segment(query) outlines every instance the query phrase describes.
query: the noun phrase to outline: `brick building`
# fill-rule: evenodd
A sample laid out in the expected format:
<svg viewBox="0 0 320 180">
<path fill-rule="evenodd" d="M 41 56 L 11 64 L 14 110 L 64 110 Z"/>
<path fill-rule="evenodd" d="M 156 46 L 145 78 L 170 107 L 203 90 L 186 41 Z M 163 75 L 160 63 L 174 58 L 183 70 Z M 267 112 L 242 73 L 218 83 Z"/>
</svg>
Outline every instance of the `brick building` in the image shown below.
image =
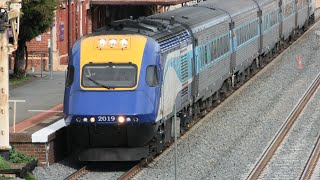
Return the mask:
<svg viewBox="0 0 320 180">
<path fill-rule="evenodd" d="M 52 28 L 53 36 L 53 70 L 57 71 L 65 70 L 66 68 L 68 56 L 68 44 L 71 47 L 74 42 L 80 37 L 88 33 L 89 28 L 91 25 L 88 21 L 88 17 L 91 17 L 86 14 L 90 11 L 89 6 L 89 0 L 70 0 L 70 12 L 69 10 L 68 1 L 60 1 L 59 6 L 56 11 L 56 15 L 54 23 Z M 40 70 L 41 65 L 44 70 L 48 70 L 48 46 L 50 38 L 50 31 L 42 34 L 35 38 L 31 41 L 27 43 L 29 57 L 28 66 L 27 70 Z M 68 31 L 69 26 L 68 21 L 68 13 L 70 16 L 70 31 Z"/>
</svg>

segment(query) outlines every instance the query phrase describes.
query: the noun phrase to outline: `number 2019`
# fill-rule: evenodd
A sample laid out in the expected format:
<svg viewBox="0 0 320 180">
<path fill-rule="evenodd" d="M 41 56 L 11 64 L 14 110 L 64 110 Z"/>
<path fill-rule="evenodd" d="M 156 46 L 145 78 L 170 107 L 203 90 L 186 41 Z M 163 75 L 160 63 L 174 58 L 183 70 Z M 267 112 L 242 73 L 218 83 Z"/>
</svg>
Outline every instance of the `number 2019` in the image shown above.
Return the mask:
<svg viewBox="0 0 320 180">
<path fill-rule="evenodd" d="M 116 120 L 115 116 L 98 116 L 98 121 L 101 122 L 106 122 L 115 121 Z"/>
</svg>

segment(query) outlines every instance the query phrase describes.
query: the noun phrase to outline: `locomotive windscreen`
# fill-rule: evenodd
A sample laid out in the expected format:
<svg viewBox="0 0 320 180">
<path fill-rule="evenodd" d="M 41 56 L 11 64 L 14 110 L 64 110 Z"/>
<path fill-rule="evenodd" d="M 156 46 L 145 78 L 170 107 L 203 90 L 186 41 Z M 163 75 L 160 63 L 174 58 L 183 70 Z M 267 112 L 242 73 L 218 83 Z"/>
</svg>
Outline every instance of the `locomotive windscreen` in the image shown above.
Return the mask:
<svg viewBox="0 0 320 180">
<path fill-rule="evenodd" d="M 83 87 L 92 88 L 126 88 L 130 88 L 135 86 L 136 85 L 137 73 L 137 66 L 132 64 L 115 64 L 109 63 L 107 64 L 88 64 L 83 67 L 82 80 L 82 85 Z"/>
</svg>

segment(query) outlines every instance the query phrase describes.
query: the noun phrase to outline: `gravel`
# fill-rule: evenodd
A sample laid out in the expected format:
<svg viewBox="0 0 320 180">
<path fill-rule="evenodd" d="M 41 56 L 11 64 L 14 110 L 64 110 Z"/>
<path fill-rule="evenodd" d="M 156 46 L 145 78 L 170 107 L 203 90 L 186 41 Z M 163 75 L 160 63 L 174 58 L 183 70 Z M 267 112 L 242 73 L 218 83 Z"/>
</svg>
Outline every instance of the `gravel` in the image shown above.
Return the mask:
<svg viewBox="0 0 320 180">
<path fill-rule="evenodd" d="M 63 180 L 77 170 L 86 165 L 89 167 L 89 172 L 79 179 L 84 180 L 109 180 L 118 179 L 122 175 L 128 170 L 136 164 L 136 162 L 129 162 L 125 163 L 121 162 L 117 163 L 110 162 L 98 162 L 83 164 L 79 162 L 73 160 L 69 157 L 62 161 L 54 164 L 48 167 L 37 167 L 33 172 L 37 179 L 42 180 L 42 179 L 51 180 Z"/>
<path fill-rule="evenodd" d="M 320 159 L 319 159 L 316 167 L 315 168 L 315 169 L 310 179 L 313 180 L 319 180 L 320 178 Z"/>
<path fill-rule="evenodd" d="M 292 109 L 314 78 L 319 72 L 320 66 L 320 62 L 318 58 L 320 55 L 318 39 L 314 36 L 314 31 L 320 29 L 320 24 L 316 24 L 318 25 L 305 36 L 296 44 L 271 63 L 224 102 L 207 115 L 197 127 L 192 130 L 191 134 L 178 144 L 178 168 L 177 175 L 178 179 L 242 179 L 246 178 L 248 174 L 281 125 L 285 120 Z M 153 163 L 138 174 L 134 179 L 174 179 L 174 152 L 169 152 L 166 156 Z M 63 179 L 78 169 L 80 165 L 67 159 L 47 167 L 37 167 L 33 172 L 38 179 Z M 92 172 L 81 179 L 115 179 L 120 176 L 123 172 L 119 171 L 117 172 Z M 297 60 L 298 55 L 300 55 L 304 69 L 299 70 Z"/>
<path fill-rule="evenodd" d="M 245 179 L 262 153 L 270 142 L 279 128 L 284 122 L 294 106 L 299 100 L 308 87 L 319 72 L 320 65 L 319 39 L 316 38 L 314 31 L 320 29 L 320 22 L 315 27 L 304 36 L 295 44 L 277 58 L 218 107 L 208 114 L 202 121 L 202 125 L 194 128 L 192 133 L 178 144 L 177 179 Z M 174 153 L 172 151 L 137 174 L 134 179 L 174 179 L 175 175 L 174 166 Z M 302 70 L 298 69 L 297 55 L 300 55 L 303 66 Z"/>
<path fill-rule="evenodd" d="M 135 165 L 138 163 L 136 162 L 95 162 L 90 165 L 89 164 L 90 169 L 89 173 L 79 179 L 84 180 L 109 180 L 117 179 L 120 177 L 126 172 L 130 169 Z"/>
<path fill-rule="evenodd" d="M 268 164 L 260 177 L 262 179 L 298 179 L 303 172 L 305 165 L 306 165 L 318 138 L 319 134 L 320 124 L 320 113 L 319 109 L 320 105 L 320 89 L 317 92 L 309 102 L 302 114 L 299 117 L 280 146 L 275 153 L 273 157 Z"/>
<path fill-rule="evenodd" d="M 36 167 L 33 173 L 36 177 L 36 178 L 40 180 L 44 179 L 49 180 L 62 180 L 64 179 L 80 168 L 80 164 L 78 164 L 70 158 L 66 158 L 66 159 L 57 163 L 55 163 L 52 165 L 48 167 L 39 167 L 41 166 Z"/>
<path fill-rule="evenodd" d="M 114 180 L 119 178 L 124 172 L 91 172 L 84 176 L 85 177 L 79 178 L 82 180 Z"/>
</svg>

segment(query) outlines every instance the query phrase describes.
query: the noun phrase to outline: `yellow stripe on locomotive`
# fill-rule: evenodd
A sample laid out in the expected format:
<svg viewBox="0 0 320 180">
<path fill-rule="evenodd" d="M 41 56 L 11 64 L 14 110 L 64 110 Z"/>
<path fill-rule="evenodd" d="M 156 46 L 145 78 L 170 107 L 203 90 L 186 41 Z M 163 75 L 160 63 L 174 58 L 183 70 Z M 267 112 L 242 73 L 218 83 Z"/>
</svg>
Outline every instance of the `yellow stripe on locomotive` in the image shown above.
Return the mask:
<svg viewBox="0 0 320 180">
<path fill-rule="evenodd" d="M 83 71 L 85 65 L 92 64 L 105 64 L 109 63 L 116 64 L 132 64 L 137 67 L 137 71 L 136 84 L 132 87 L 125 88 L 121 87 L 110 88 L 109 90 L 132 90 L 136 89 L 138 85 L 142 60 L 145 47 L 147 40 L 146 36 L 136 35 L 100 35 L 86 38 L 82 40 L 81 44 L 80 61 L 80 79 L 82 79 L 82 75 Z M 86 87 L 81 83 L 80 85 L 83 90 L 108 90 L 103 87 Z"/>
</svg>

